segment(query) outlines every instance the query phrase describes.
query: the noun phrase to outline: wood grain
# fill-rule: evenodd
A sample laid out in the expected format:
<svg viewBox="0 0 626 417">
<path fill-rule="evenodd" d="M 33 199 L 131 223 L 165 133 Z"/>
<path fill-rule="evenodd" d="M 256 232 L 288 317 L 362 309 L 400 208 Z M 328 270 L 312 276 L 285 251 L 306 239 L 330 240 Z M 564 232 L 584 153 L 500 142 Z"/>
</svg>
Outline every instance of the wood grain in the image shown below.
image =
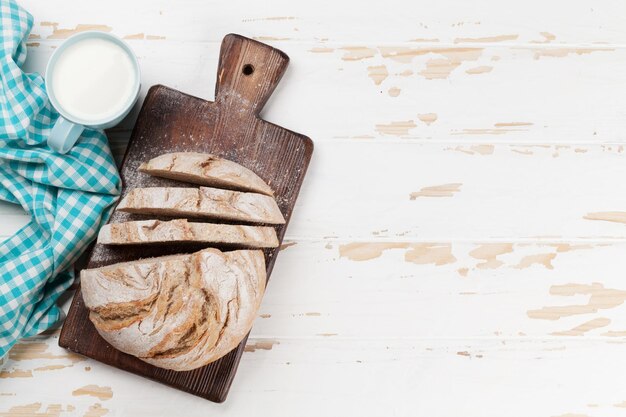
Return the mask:
<svg viewBox="0 0 626 417">
<path fill-rule="evenodd" d="M 189 151 L 211 153 L 239 163 L 252 170 L 273 188 L 278 205 L 288 223 L 313 150 L 312 141 L 306 137 L 260 119 L 258 115 L 288 66 L 288 58 L 284 53 L 261 43 L 233 34 L 225 36 L 221 49 L 215 102 L 208 102 L 162 86 L 152 87 L 145 100 L 122 164 L 121 173 L 123 184 L 122 197 L 135 187 L 183 185 L 175 181 L 151 177 L 136 170 L 140 164 L 163 153 Z M 221 359 L 202 368 L 186 372 L 178 372 L 157 368 L 112 348 L 99 336 L 88 318 L 88 313 L 78 289 L 58 340 L 60 345 L 74 351 L 128 371 L 142 375 L 216 402 L 225 401 L 245 345 L 245 340 L 234 350 Z M 190 251 L 203 245 L 186 245 L 182 247 L 133 247 L 119 248 L 96 244 L 89 260 L 88 269 L 136 259 Z M 274 265 L 279 249 L 269 249 L 265 251 L 268 278 Z M 116 211 L 109 220 L 113 223 L 141 218 L 141 216 Z M 286 229 L 286 225 L 277 227 L 277 235 L 281 241 Z"/>
<path fill-rule="evenodd" d="M 365 4 L 356 0 L 347 0 L 340 3 L 330 0 L 322 0 L 312 3 L 296 4 L 288 0 L 277 0 L 270 3 L 246 1 L 243 9 L 240 3 L 224 3 L 217 0 L 185 0 L 182 4 L 177 2 L 140 0 L 130 3 L 120 0 L 112 0 L 104 4 L 81 3 L 74 0 L 57 0 L 42 3 L 36 0 L 25 0 L 23 4 L 35 13 L 36 23 L 34 33 L 45 39 L 59 29 L 75 29 L 80 24 L 96 24 L 109 26 L 121 36 L 135 36 L 155 43 L 171 41 L 220 41 L 222 34 L 235 29 L 244 34 L 274 42 L 281 40 L 289 42 L 312 41 L 320 43 L 336 40 L 351 43 L 372 39 L 379 43 L 402 42 L 407 44 L 468 42 L 483 44 L 491 40 L 498 44 L 529 43 L 540 45 L 550 42 L 592 44 L 596 42 L 623 43 L 626 33 L 621 16 L 624 4 L 614 0 L 580 1 L 574 2 L 530 0 L 523 2 L 503 2 L 496 0 L 483 0 L 473 4 L 448 0 L 424 5 L 403 0 L 393 0 L 383 3 L 376 2 Z M 42 21 L 58 24 L 43 25 Z M 158 39 L 147 39 L 150 35 Z"/>
<path fill-rule="evenodd" d="M 372 57 L 354 61 L 345 60 L 349 43 L 329 40 L 323 44 L 333 50 L 325 53 L 310 52 L 316 42 L 275 41 L 271 43 L 287 52 L 295 63 L 279 87 L 289 93 L 272 96 L 272 105 L 263 110 L 263 117 L 282 126 L 307 130 L 317 141 L 353 141 L 358 148 L 363 141 L 448 143 L 452 145 L 501 143 L 525 145 L 558 144 L 578 145 L 624 143 L 625 137 L 618 133 L 626 128 L 621 109 L 626 108 L 626 97 L 614 92 L 626 89 L 626 80 L 616 74 L 626 73 L 626 48 L 610 44 L 595 45 L 597 51 L 579 55 L 576 51 L 588 46 L 568 45 L 571 53 L 564 56 L 534 58 L 537 50 L 561 48 L 557 45 L 513 44 L 480 44 L 481 54 L 476 60 L 462 60 L 445 78 L 429 79 L 420 74 L 436 59 L 449 59 L 440 52 L 460 46 L 410 44 L 401 42 L 384 46 L 370 39 L 358 44 L 374 51 Z M 166 40 L 161 42 L 130 41 L 139 58 L 145 87 L 142 92 L 143 98 L 149 85 L 161 83 L 212 101 L 218 42 L 183 42 Z M 50 40 L 29 51 L 29 68 L 41 70 L 59 42 Z M 385 65 L 389 76 L 378 86 L 370 76 L 370 67 Z M 411 62 L 401 62 L 390 53 L 382 54 L 383 46 L 385 51 L 412 50 Z M 465 72 L 479 66 L 492 66 L 491 72 L 474 75 Z M 118 126 L 130 130 L 137 115 L 136 111 Z M 395 98 L 387 94 L 392 87 L 401 90 Z M 293 105 L 304 108 L 304 112 L 292 112 Z M 583 103 L 604 103 L 601 107 Z M 398 124 L 404 129 L 392 129 Z"/>
<path fill-rule="evenodd" d="M 164 84 L 212 101 L 220 40 L 229 31 L 267 40 L 291 56 L 291 68 L 261 114 L 267 121 L 306 132 L 315 139 L 316 151 L 260 311 L 228 401 L 221 406 L 82 357 L 83 362 L 71 362 L 53 334 L 24 341 L 2 370 L 17 376 L 0 380 L 0 412 L 17 417 L 26 405 L 40 413 L 56 404 L 63 405 L 63 415 L 82 415 L 93 410 L 110 415 L 178 415 L 183 406 L 188 417 L 257 415 L 288 416 L 347 415 L 542 416 L 624 416 L 626 394 L 620 388 L 625 368 L 626 304 L 615 304 L 624 286 L 626 227 L 619 220 L 626 207 L 623 190 L 626 94 L 626 31 L 623 2 L 614 0 L 502 2 L 498 0 L 418 2 L 294 1 L 141 0 L 98 3 L 70 0 L 20 1 L 36 18 L 26 68 L 41 73 L 60 39 L 47 39 L 57 30 L 77 30 L 86 25 L 104 25 L 129 42 L 139 57 L 144 82 L 143 99 L 150 84 Z M 117 128 L 108 132 L 117 159 L 122 159 L 138 109 Z M 6 236 L 28 218 L 0 203 L 0 236 Z M 90 385 L 112 388 L 113 398 L 72 397 L 72 391 Z M 450 197 L 409 196 L 444 184 L 464 184 Z M 575 313 L 553 320 L 534 317 L 533 311 Z M 458 49 L 480 49 L 477 58 Z M 613 304 L 601 304 L 604 293 Z"/>
</svg>

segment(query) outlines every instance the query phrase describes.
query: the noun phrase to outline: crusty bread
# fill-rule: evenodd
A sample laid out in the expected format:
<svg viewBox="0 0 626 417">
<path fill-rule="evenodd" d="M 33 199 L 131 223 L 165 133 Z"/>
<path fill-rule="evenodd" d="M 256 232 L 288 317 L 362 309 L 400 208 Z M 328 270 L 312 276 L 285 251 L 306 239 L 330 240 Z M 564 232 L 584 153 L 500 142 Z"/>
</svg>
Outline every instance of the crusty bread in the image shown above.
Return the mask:
<svg viewBox="0 0 626 417">
<path fill-rule="evenodd" d="M 150 220 L 108 224 L 102 227 L 99 232 L 97 242 L 101 244 L 116 245 L 185 242 L 202 242 L 242 246 L 252 248 L 273 248 L 278 246 L 278 240 L 274 228 L 270 227 L 200 223 L 188 222 L 185 218 L 168 221 Z"/>
<path fill-rule="evenodd" d="M 218 359 L 236 347 L 250 330 L 261 301 L 266 281 L 264 256 L 261 250 L 246 250 L 222 252 L 216 249 L 206 249 L 190 255 L 175 255 L 116 264 L 96 269 L 82 270 L 81 275 L 82 295 L 90 317 L 100 335 L 115 348 L 156 366 L 181 371 L 195 369 Z"/>
<path fill-rule="evenodd" d="M 263 180 L 250 170 L 234 162 L 209 154 L 189 152 L 180 152 L 161 155 L 141 165 L 139 171 L 155 176 L 173 179 L 206 186 L 261 193 L 272 196 L 274 191 Z"/>
<path fill-rule="evenodd" d="M 193 188 L 154 187 L 152 188 L 135 188 L 126 195 L 117 207 L 118 210 L 133 213 L 173 216 L 184 216 L 268 224 L 284 224 L 285 220 L 273 197 L 256 193 L 248 193 L 204 187 Z"/>
</svg>

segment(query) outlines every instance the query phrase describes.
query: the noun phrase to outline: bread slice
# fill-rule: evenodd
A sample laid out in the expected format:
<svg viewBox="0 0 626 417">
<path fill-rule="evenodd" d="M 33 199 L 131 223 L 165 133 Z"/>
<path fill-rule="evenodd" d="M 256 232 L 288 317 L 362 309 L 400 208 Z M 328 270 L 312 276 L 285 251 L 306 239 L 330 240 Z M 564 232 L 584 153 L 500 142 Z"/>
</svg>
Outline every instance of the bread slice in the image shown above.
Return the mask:
<svg viewBox="0 0 626 417">
<path fill-rule="evenodd" d="M 152 159 L 139 167 L 139 171 L 155 176 L 183 181 L 200 185 L 250 192 L 255 192 L 273 196 L 273 190 L 263 180 L 250 170 L 234 162 L 210 154 L 187 152 L 165 154 Z"/>
<path fill-rule="evenodd" d="M 274 227 L 233 225 L 189 222 L 185 219 L 178 219 L 169 221 L 150 220 L 108 224 L 102 227 L 99 232 L 97 242 L 101 244 L 112 245 L 188 242 L 202 242 L 218 244 L 227 244 L 255 248 L 273 248 L 278 246 L 278 241 Z"/>
<path fill-rule="evenodd" d="M 222 357 L 236 347 L 250 330 L 264 292 L 266 281 L 265 259 L 261 250 L 246 250 L 223 252 L 216 249 L 206 249 L 193 254 L 175 255 L 116 264 L 100 268 L 81 271 L 81 284 L 83 301 L 90 312 L 89 317 L 102 337 L 115 348 L 156 366 L 179 371 L 191 370 L 205 365 Z"/>
<path fill-rule="evenodd" d="M 172 216 L 198 217 L 202 218 L 272 224 L 284 224 L 285 220 L 274 199 L 266 195 L 225 190 L 206 187 L 194 188 L 155 187 L 151 188 L 134 188 L 122 199 L 116 210 L 133 213 Z"/>
</svg>

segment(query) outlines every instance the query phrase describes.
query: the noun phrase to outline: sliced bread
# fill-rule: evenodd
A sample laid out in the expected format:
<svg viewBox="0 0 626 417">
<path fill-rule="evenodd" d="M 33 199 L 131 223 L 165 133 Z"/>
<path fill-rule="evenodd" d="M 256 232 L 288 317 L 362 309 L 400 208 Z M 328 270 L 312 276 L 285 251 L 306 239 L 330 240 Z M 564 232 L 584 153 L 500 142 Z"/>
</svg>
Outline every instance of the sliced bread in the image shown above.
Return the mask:
<svg viewBox="0 0 626 417">
<path fill-rule="evenodd" d="M 273 197 L 256 193 L 247 193 L 206 187 L 194 188 L 154 187 L 152 188 L 136 188 L 131 190 L 122 200 L 116 208 L 121 211 L 133 213 L 172 216 L 181 216 L 256 223 L 277 224 L 284 224 L 285 220 Z"/>
<path fill-rule="evenodd" d="M 278 241 L 274 227 L 234 225 L 188 222 L 185 218 L 168 221 L 150 220 L 108 224 L 102 227 L 99 233 L 97 242 L 101 244 L 118 245 L 187 242 L 201 242 L 242 246 L 253 248 L 273 248 L 278 246 Z"/>
<path fill-rule="evenodd" d="M 250 192 L 255 192 L 272 196 L 274 191 L 255 173 L 239 164 L 210 154 L 189 152 L 178 152 L 165 154 L 152 159 L 139 167 L 139 171 L 155 176 L 183 181 L 200 185 Z"/>
</svg>

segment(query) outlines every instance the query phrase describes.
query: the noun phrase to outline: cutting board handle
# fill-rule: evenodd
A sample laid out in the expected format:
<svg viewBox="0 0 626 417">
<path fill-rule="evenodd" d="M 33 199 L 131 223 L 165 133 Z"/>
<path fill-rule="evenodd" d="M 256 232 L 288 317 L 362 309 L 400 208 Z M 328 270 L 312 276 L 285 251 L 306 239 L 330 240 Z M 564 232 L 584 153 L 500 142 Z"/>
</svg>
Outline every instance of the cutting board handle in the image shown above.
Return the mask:
<svg viewBox="0 0 626 417">
<path fill-rule="evenodd" d="M 222 40 L 216 86 L 215 101 L 220 107 L 231 112 L 234 117 L 238 114 L 251 112 L 257 116 L 271 95 L 285 71 L 289 61 L 289 57 L 281 51 L 263 43 L 235 34 L 229 34 Z"/>
</svg>

